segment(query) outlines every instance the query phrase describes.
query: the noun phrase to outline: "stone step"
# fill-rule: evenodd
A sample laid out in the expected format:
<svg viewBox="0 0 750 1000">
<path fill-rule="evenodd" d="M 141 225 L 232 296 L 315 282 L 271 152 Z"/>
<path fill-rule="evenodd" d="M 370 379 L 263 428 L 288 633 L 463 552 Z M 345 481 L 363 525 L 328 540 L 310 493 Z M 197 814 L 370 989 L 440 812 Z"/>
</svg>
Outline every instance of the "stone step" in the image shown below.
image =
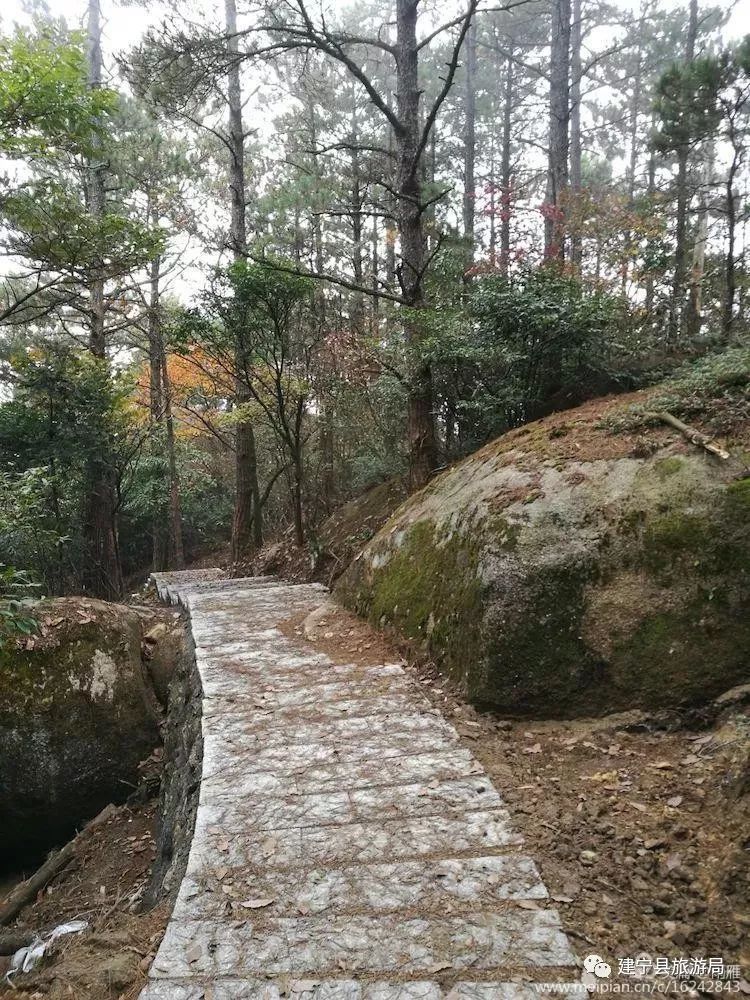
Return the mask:
<svg viewBox="0 0 750 1000">
<path fill-rule="evenodd" d="M 229 792 L 206 785 L 201 787 L 200 805 L 210 823 L 227 829 L 248 832 L 271 829 L 278 830 L 309 826 L 334 825 L 427 815 L 444 815 L 471 810 L 486 810 L 503 805 L 500 797 L 485 776 L 428 784 L 424 783 L 368 788 L 333 790 L 311 794 L 270 797 L 255 794 L 241 786 Z"/>
<path fill-rule="evenodd" d="M 306 772 L 310 768 L 352 764 L 371 761 L 378 758 L 384 766 L 393 757 L 421 756 L 426 753 L 450 753 L 458 746 L 459 734 L 447 728 L 443 729 L 436 727 L 412 731 L 397 729 L 374 735 L 368 729 L 347 740 L 335 739 L 331 742 L 286 741 L 262 743 L 257 732 L 237 731 L 236 726 L 232 731 L 208 732 L 204 739 L 204 774 L 209 775 L 216 773 L 216 769 L 238 768 L 243 771 L 297 774 Z M 245 758 L 252 751 L 252 759 Z"/>
<path fill-rule="evenodd" d="M 329 974 L 342 969 L 362 976 L 376 974 L 425 973 L 437 966 L 481 970 L 520 964 L 531 969 L 571 964 L 573 957 L 554 910 L 508 908 L 495 912 L 482 912 L 454 917 L 427 916 L 406 919 L 393 915 L 365 916 L 225 919 L 170 920 L 163 943 L 151 968 L 152 977 L 183 978 L 191 974 L 207 976 L 263 976 Z"/>
<path fill-rule="evenodd" d="M 278 797 L 313 794 L 333 788 L 345 787 L 349 790 L 371 787 L 441 782 L 472 777 L 482 773 L 481 768 L 468 750 L 462 748 L 449 747 L 441 751 L 417 752 L 381 759 L 374 763 L 372 757 L 350 762 L 332 761 L 326 764 L 314 764 L 297 762 L 292 766 L 283 761 L 277 761 L 275 769 L 256 770 L 257 759 L 249 767 L 242 761 L 229 765 L 219 764 L 214 771 L 204 758 L 202 784 L 218 795 L 237 792 L 241 795 Z"/>
<path fill-rule="evenodd" d="M 470 906 L 475 910 L 498 901 L 544 899 L 548 895 L 530 858 L 514 853 L 494 856 L 421 860 L 337 868 L 316 868 L 303 873 L 293 870 L 285 872 L 249 872 L 242 866 L 231 869 L 207 866 L 191 873 L 183 881 L 173 917 L 180 920 L 189 919 L 222 918 L 232 913 L 239 918 L 246 917 L 249 909 L 244 903 L 270 901 L 263 908 L 264 916 L 286 916 L 329 913 L 336 914 L 388 913 L 400 910 L 415 910 L 423 914 L 446 914 Z"/>
<path fill-rule="evenodd" d="M 203 986 L 190 979 L 175 981 L 153 981 L 141 995 L 142 1000 L 286 1000 L 386 1000 L 536 1000 L 551 993 L 529 982 L 517 981 L 485 981 L 457 982 L 449 987 L 429 980 L 360 982 L 350 979 L 322 980 L 289 978 L 278 984 L 263 980 L 231 979 L 221 977 Z M 555 981 L 563 981 L 565 977 L 557 975 Z M 585 996 L 584 990 L 573 995 Z"/>
<path fill-rule="evenodd" d="M 199 870 L 201 866 L 211 864 L 246 867 L 261 870 L 265 868 L 283 869 L 291 867 L 301 869 L 325 865 L 333 867 L 349 863 L 365 863 L 430 856 L 448 856 L 460 853 L 482 855 L 519 846 L 523 839 L 513 831 L 507 810 L 499 809 L 461 813 L 454 816 L 431 816 L 342 825 L 265 831 L 249 836 L 211 824 L 205 815 L 199 815 L 189 871 Z"/>
</svg>

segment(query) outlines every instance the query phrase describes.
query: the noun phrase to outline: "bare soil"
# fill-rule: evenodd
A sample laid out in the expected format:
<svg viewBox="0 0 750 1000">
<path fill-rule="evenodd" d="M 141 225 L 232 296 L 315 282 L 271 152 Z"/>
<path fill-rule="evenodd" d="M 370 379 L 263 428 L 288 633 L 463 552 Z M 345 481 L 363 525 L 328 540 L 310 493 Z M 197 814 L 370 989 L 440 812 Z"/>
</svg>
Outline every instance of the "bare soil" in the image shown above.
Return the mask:
<svg viewBox="0 0 750 1000">
<path fill-rule="evenodd" d="M 138 900 L 148 881 L 154 856 L 156 801 L 140 806 L 122 806 L 84 840 L 75 859 L 19 916 L 14 927 L 44 932 L 73 919 L 87 920 L 91 926 L 85 933 L 60 938 L 36 970 L 13 978 L 14 988 L 7 988 L 4 976 L 11 959 L 0 957 L 0 1000 L 69 1000 L 108 1000 L 114 998 L 133 1000 L 145 984 L 148 970 L 166 926 L 169 908 L 163 905 L 146 914 L 137 914 Z"/>
<path fill-rule="evenodd" d="M 741 991 L 750 993 L 750 689 L 714 712 L 712 727 L 692 728 L 676 717 L 651 718 L 637 711 L 599 719 L 558 722 L 515 721 L 476 711 L 430 663 L 407 665 L 415 685 L 456 727 L 463 741 L 482 763 L 508 805 L 515 827 L 523 836 L 579 955 L 596 952 L 618 970 L 618 960 L 647 953 L 653 957 L 721 957 L 727 965 L 742 965 Z M 382 635 L 333 603 L 312 621 L 291 620 L 286 628 L 302 633 L 336 661 L 370 664 L 401 660 L 401 652 Z"/>
</svg>

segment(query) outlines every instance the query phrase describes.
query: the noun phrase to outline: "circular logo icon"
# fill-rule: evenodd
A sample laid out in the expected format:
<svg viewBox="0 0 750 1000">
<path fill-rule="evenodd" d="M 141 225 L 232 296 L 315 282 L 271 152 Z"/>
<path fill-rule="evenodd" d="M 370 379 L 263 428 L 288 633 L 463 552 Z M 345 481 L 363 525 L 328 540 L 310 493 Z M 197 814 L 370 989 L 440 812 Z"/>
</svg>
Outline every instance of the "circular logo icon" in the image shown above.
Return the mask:
<svg viewBox="0 0 750 1000">
<path fill-rule="evenodd" d="M 611 976 L 611 967 L 602 957 L 596 954 L 590 954 L 585 959 L 583 963 L 585 970 L 590 973 L 601 979 L 608 978 Z"/>
</svg>

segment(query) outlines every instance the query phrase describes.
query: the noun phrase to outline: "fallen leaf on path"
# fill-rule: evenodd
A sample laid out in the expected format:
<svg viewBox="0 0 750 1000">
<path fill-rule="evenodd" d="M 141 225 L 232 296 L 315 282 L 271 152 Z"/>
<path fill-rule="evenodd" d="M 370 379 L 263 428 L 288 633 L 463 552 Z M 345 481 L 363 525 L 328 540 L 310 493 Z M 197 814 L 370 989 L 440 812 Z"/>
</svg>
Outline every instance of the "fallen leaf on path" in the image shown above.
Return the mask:
<svg viewBox="0 0 750 1000">
<path fill-rule="evenodd" d="M 203 951 L 202 946 L 198 944 L 194 944 L 188 951 L 186 954 L 186 961 L 191 964 L 197 961 L 202 957 Z"/>
<path fill-rule="evenodd" d="M 275 902 L 275 897 L 261 897 L 263 898 L 251 899 L 240 902 L 240 905 L 245 908 L 252 909 L 256 909 L 265 908 Z"/>
</svg>

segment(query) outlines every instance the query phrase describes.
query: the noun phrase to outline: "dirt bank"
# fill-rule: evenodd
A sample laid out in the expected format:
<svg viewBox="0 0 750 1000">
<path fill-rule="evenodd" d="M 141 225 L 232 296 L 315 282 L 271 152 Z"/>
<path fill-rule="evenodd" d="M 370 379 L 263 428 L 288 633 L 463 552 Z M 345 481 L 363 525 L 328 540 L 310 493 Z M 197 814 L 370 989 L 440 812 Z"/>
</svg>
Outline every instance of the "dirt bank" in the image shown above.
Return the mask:
<svg viewBox="0 0 750 1000">
<path fill-rule="evenodd" d="M 156 801 L 144 805 L 119 808 L 85 840 L 72 863 L 20 915 L 14 927 L 48 931 L 60 923 L 76 919 L 88 920 L 90 927 L 85 933 L 61 938 L 53 953 L 32 973 L 15 978 L 15 988 L 5 988 L 4 979 L 0 981 L 0 999 L 5 1000 L 48 1000 L 108 1000 L 115 997 L 130 1000 L 138 995 L 166 925 L 169 907 L 163 904 L 143 915 L 135 912 L 150 880 L 155 855 Z M 0 957 L 0 971 L 4 974 L 11 959 Z"/>
</svg>

